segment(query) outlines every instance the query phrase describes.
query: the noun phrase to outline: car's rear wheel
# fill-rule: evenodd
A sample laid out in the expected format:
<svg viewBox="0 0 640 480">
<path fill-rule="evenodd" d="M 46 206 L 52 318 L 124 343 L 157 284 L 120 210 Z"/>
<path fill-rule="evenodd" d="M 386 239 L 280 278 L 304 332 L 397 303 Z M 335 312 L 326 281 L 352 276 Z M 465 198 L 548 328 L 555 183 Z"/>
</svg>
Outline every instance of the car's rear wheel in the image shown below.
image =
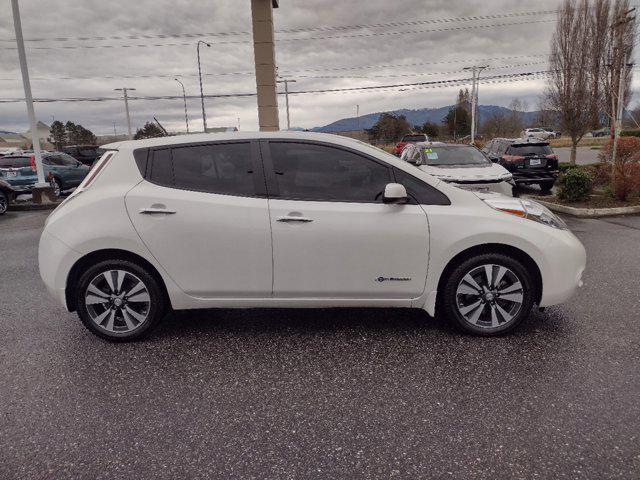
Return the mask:
<svg viewBox="0 0 640 480">
<path fill-rule="evenodd" d="M 535 284 L 530 274 L 521 262 L 509 256 L 497 254 L 483 254 L 467 259 L 456 266 L 445 281 L 441 299 L 441 309 L 452 322 L 467 332 L 480 335 L 497 335 L 511 330 L 529 315 L 535 299 Z"/>
<path fill-rule="evenodd" d="M 0 215 L 2 215 L 7 211 L 9 203 L 9 199 L 6 193 L 2 191 L 0 191 Z"/>
<path fill-rule="evenodd" d="M 541 191 L 546 192 L 547 192 L 551 191 L 554 185 L 555 181 L 554 180 L 550 180 L 548 181 L 544 181 L 539 183 L 539 184 Z"/>
<path fill-rule="evenodd" d="M 76 291 L 76 303 L 78 314 L 84 325 L 95 334 L 105 339 L 117 341 L 127 341 L 141 338 L 157 325 L 166 311 L 166 302 L 163 291 L 155 277 L 140 265 L 126 260 L 107 260 L 90 267 L 80 277 Z"/>
<path fill-rule="evenodd" d="M 62 193 L 62 187 L 61 183 L 58 179 L 54 178 L 53 177 L 50 181 L 50 185 L 53 189 L 53 192 L 56 197 L 60 197 Z"/>
</svg>

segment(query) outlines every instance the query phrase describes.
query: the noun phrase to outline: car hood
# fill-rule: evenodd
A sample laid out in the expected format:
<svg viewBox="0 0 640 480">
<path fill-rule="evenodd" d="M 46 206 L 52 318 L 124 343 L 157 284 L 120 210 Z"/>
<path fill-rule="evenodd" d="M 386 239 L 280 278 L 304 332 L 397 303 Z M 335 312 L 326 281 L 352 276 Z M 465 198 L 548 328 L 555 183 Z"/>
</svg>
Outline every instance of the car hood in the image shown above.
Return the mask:
<svg viewBox="0 0 640 480">
<path fill-rule="evenodd" d="M 437 166 L 419 165 L 418 168 L 427 173 L 447 182 L 475 182 L 508 180 L 512 178 L 512 174 L 503 167 L 497 164 L 494 163 L 485 165 L 473 165 L 467 166 L 463 165 L 441 166 Z"/>
</svg>

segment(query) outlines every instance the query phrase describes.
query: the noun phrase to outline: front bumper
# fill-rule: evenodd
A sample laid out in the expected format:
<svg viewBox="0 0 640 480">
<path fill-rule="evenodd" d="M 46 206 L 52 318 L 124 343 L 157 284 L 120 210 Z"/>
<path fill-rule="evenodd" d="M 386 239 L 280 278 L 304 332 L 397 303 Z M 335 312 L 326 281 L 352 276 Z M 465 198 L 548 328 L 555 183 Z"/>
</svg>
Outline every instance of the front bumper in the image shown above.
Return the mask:
<svg viewBox="0 0 640 480">
<path fill-rule="evenodd" d="M 559 304 L 564 302 L 574 295 L 577 289 L 583 285 L 583 275 L 586 264 L 586 252 L 580 240 L 568 231 L 558 231 L 552 235 L 544 250 L 544 264 L 540 265 L 543 287 L 541 299 L 539 306 L 544 307 Z"/>
</svg>

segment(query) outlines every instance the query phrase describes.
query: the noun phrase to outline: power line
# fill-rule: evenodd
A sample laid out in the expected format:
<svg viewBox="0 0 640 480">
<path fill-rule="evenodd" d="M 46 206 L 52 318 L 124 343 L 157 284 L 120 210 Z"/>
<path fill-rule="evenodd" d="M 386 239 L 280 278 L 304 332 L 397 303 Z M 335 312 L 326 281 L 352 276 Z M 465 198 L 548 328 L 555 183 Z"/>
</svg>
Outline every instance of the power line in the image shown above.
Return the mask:
<svg viewBox="0 0 640 480">
<path fill-rule="evenodd" d="M 451 79 L 409 83 L 339 88 L 327 89 L 305 90 L 289 91 L 289 95 L 311 94 L 326 93 L 349 92 L 417 87 L 424 87 L 432 85 L 455 85 L 468 83 L 472 80 L 469 78 L 462 78 L 458 79 Z M 69 97 L 71 98 L 50 99 L 42 98 L 33 100 L 36 102 L 42 103 L 65 102 L 101 102 L 105 101 L 122 100 L 118 97 Z M 526 78 L 532 78 L 537 75 L 546 74 L 550 71 L 539 71 L 537 72 L 525 72 L 513 74 L 498 75 L 484 78 L 485 81 L 503 79 Z M 183 96 L 169 95 L 164 96 L 131 96 L 127 98 L 130 100 L 168 100 L 183 99 Z M 257 93 L 234 93 L 230 94 L 226 94 L 204 95 L 207 98 L 253 97 Z M 15 98 L 11 99 L 0 99 L 0 103 L 12 103 L 25 101 L 24 99 Z M 198 99 L 200 96 L 189 95 L 187 99 Z"/>
<path fill-rule="evenodd" d="M 394 36 L 423 33 L 436 33 L 452 31 L 459 31 L 522 25 L 529 25 L 539 23 L 543 23 L 556 22 L 555 18 L 548 20 L 530 20 L 519 22 L 509 22 L 480 25 L 471 25 L 439 28 L 433 29 L 401 31 L 379 32 L 342 35 L 335 35 L 312 37 L 302 37 L 278 39 L 276 43 L 315 40 L 345 39 L 350 38 L 368 38 L 382 36 Z M 191 46 L 193 42 L 173 42 L 171 43 L 139 44 L 129 44 L 117 45 L 113 44 L 97 45 L 71 45 L 36 47 L 30 47 L 30 51 L 65 50 L 90 49 L 133 48 L 171 47 L 186 46 Z M 216 45 L 239 44 L 250 45 L 252 40 L 244 40 L 242 41 L 229 41 L 215 42 Z M 16 47 L 0 47 L 0 50 L 16 50 Z"/>
<path fill-rule="evenodd" d="M 418 25 L 476 21 L 480 21 L 504 18 L 512 18 L 556 14 L 557 10 L 548 10 L 528 11 L 497 14 L 430 19 L 369 24 L 357 24 L 337 26 L 305 27 L 275 30 L 275 33 L 281 33 L 286 34 L 297 33 L 331 31 L 340 31 L 360 29 L 397 27 L 409 25 Z M 231 31 L 229 32 L 218 32 L 150 34 L 95 36 L 51 37 L 29 38 L 24 41 L 31 42 L 47 42 L 54 41 L 58 42 L 75 41 L 133 40 L 148 39 L 185 38 L 222 37 L 244 35 L 251 35 L 251 31 Z M 15 42 L 15 38 L 4 38 L 0 41 Z"/>
</svg>

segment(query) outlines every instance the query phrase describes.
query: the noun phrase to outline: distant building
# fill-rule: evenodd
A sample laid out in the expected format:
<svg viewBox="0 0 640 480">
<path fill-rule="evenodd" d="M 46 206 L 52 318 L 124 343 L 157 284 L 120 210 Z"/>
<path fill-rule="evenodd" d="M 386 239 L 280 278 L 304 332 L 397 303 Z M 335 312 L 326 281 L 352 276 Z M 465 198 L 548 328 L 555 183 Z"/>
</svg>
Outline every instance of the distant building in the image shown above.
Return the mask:
<svg viewBox="0 0 640 480">
<path fill-rule="evenodd" d="M 37 121 L 37 130 L 38 138 L 42 141 L 40 142 L 53 143 L 51 140 L 50 126 L 41 121 Z M 31 129 L 29 129 L 22 135 L 26 138 L 31 139 Z"/>
<path fill-rule="evenodd" d="M 19 134 L 15 133 L 0 133 L 0 149 L 16 147 L 17 148 L 22 148 L 30 145 L 30 141 L 29 141 L 23 136 Z"/>
</svg>

